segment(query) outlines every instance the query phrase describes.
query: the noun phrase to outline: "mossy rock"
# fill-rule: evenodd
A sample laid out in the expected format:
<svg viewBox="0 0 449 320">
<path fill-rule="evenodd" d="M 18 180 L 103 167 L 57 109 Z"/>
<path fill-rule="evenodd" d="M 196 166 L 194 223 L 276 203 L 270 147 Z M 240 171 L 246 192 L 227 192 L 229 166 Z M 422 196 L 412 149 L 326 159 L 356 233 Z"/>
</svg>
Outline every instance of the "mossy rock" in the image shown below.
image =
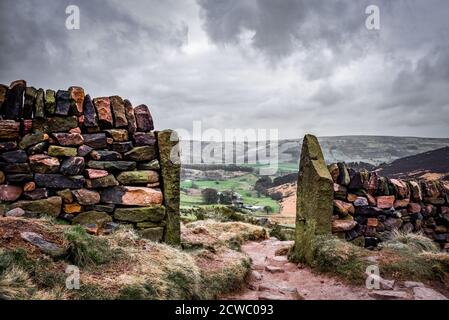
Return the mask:
<svg viewBox="0 0 449 320">
<path fill-rule="evenodd" d="M 163 220 L 165 216 L 166 211 L 164 206 L 160 205 L 153 205 L 153 206 L 134 208 L 118 208 L 115 210 L 114 217 L 117 220 L 130 222 L 137 223 L 147 221 L 155 222 L 159 222 Z"/>
<path fill-rule="evenodd" d="M 106 223 L 108 222 L 112 222 L 112 217 L 106 213 L 105 212 L 97 211 L 87 211 L 79 214 L 74 218 L 73 218 L 72 222 L 75 224 L 85 225 L 92 224 L 97 224 L 98 226 L 102 226 Z"/>
</svg>

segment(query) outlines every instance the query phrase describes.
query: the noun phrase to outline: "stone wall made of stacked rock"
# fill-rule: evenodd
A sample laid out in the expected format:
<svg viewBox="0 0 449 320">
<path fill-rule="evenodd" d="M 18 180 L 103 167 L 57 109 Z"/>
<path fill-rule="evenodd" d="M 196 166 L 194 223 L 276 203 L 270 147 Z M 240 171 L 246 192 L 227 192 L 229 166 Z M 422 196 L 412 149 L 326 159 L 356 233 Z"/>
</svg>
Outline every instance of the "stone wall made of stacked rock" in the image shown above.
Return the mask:
<svg viewBox="0 0 449 320">
<path fill-rule="evenodd" d="M 118 96 L 92 98 L 80 87 L 71 87 L 67 90 L 45 90 L 27 86 L 26 81 L 18 80 L 8 86 L 0 85 L 0 215 L 35 217 L 45 214 L 84 225 L 95 232 L 106 232 L 120 223 L 133 225 L 145 238 L 179 245 L 179 187 L 180 165 L 170 159 L 172 149 L 177 143 L 175 131 L 167 130 L 159 132 L 154 131 L 152 115 L 146 105 L 132 106 L 130 102 Z"/>
<path fill-rule="evenodd" d="M 421 232 L 439 243 L 443 250 L 449 250 L 449 181 L 426 181 L 391 179 L 379 176 L 376 172 L 361 171 L 357 172 L 347 168 L 344 163 L 330 164 L 329 168 L 334 184 L 334 213 L 332 225 L 332 232 L 351 241 L 355 241 L 367 247 L 375 247 L 380 242 L 388 238 L 391 232 L 395 230 L 407 232 Z"/>
</svg>

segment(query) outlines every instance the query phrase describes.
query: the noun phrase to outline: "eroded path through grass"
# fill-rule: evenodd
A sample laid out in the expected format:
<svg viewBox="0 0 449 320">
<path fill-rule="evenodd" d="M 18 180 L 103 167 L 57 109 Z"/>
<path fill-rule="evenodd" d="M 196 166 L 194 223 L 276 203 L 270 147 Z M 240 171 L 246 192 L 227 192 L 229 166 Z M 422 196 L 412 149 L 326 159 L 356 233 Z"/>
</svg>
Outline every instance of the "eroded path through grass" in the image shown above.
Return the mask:
<svg viewBox="0 0 449 320">
<path fill-rule="evenodd" d="M 223 297 L 223 299 L 274 300 L 281 299 L 286 300 L 309 299 L 313 300 L 317 299 L 360 300 L 368 300 L 372 299 L 368 294 L 368 290 L 363 287 L 350 286 L 343 283 L 337 279 L 329 276 L 313 273 L 309 267 L 299 268 L 296 264 L 292 263 L 287 260 L 287 249 L 294 243 L 291 241 L 280 241 L 274 238 L 259 242 L 247 242 L 242 247 L 242 251 L 250 256 L 252 260 L 252 272 L 247 284 L 242 291 Z"/>
</svg>

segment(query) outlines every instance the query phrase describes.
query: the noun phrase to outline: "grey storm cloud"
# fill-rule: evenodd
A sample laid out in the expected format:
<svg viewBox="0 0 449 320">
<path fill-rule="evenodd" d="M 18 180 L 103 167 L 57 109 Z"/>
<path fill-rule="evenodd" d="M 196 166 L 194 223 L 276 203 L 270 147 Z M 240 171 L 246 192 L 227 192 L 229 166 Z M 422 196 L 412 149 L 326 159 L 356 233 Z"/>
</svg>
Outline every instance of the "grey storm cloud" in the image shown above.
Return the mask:
<svg viewBox="0 0 449 320">
<path fill-rule="evenodd" d="M 164 1 L 132 0 L 128 1 L 46 0 L 1 0 L 0 8 L 0 83 L 23 78 L 32 86 L 57 89 L 80 84 L 93 96 L 118 94 L 130 99 L 135 105 L 145 103 L 149 105 L 158 127 L 191 129 L 193 121 L 202 120 L 204 128 L 279 128 L 281 138 L 297 138 L 306 132 L 322 135 L 371 134 L 380 135 L 403 135 L 449 137 L 449 91 L 447 85 L 449 78 L 449 2 L 445 0 L 331 0 L 168 0 Z M 69 5 L 79 5 L 82 29 L 68 31 L 65 27 L 65 8 Z M 376 4 L 380 8 L 381 30 L 365 29 L 365 7 Z"/>
</svg>

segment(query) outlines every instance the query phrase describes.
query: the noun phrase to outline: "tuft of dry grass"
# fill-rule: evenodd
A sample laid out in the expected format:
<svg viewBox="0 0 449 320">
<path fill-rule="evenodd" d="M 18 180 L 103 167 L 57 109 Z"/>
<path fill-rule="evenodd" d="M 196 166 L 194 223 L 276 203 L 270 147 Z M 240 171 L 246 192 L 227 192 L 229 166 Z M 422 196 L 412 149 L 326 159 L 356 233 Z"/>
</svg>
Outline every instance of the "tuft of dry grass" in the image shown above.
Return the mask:
<svg viewBox="0 0 449 320">
<path fill-rule="evenodd" d="M 234 223 L 217 224 L 208 222 L 205 227 L 212 245 L 218 245 L 210 250 L 183 251 L 178 248 L 142 239 L 130 228 L 122 226 L 111 235 L 98 237 L 89 235 L 79 226 L 58 226 L 58 234 L 53 235 L 63 239 L 69 253 L 63 260 L 55 260 L 33 249 L 28 252 L 28 246 L 21 250 L 0 252 L 0 292 L 5 298 L 16 299 L 158 299 L 162 300 L 173 299 L 212 299 L 241 285 L 250 270 L 249 258 L 244 254 L 231 249 L 234 242 L 240 243 L 246 239 L 266 238 L 267 234 L 264 229 L 257 226 Z M 68 264 L 76 264 L 80 269 L 80 290 L 66 290 L 65 285 L 66 276 L 65 271 Z M 35 222 L 43 227 L 49 226 L 53 221 L 46 219 Z M 197 225 L 189 231 L 197 230 L 201 225 Z M 33 226 L 33 222 L 28 222 L 27 226 Z"/>
<path fill-rule="evenodd" d="M 200 247 L 215 248 L 224 246 L 232 249 L 239 250 L 241 244 L 245 241 L 252 240 L 254 241 L 266 239 L 268 238 L 268 232 L 265 228 L 242 222 L 220 222 L 212 220 L 202 220 L 200 221 L 192 222 L 187 224 L 181 228 L 183 246 L 187 248 L 196 248 Z"/>
<path fill-rule="evenodd" d="M 34 286 L 27 272 L 20 268 L 16 266 L 12 266 L 0 274 L 0 299 L 4 300 L 19 299 L 25 299 L 31 296 Z"/>
</svg>

